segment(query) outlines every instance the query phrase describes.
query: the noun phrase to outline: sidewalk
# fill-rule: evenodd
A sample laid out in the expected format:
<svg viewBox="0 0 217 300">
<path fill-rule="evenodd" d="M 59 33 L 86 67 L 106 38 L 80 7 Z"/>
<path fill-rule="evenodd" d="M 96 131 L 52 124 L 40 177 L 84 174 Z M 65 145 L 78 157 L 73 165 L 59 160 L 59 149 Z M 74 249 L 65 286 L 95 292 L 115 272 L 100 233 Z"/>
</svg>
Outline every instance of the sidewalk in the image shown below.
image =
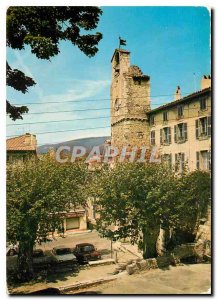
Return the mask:
<svg viewBox="0 0 217 300">
<path fill-rule="evenodd" d="M 144 272 L 138 274 L 130 275 L 126 275 L 124 274 L 116 279 L 114 282 L 106 283 L 93 287 L 90 287 L 86 290 L 90 291 L 94 291 L 100 294 L 149 294 L 153 295 L 158 294 L 193 294 L 206 294 L 211 293 L 210 287 L 211 287 L 211 264 L 195 264 L 193 265 L 186 265 L 174 267 L 170 267 L 166 270 L 157 269 Z"/>
</svg>

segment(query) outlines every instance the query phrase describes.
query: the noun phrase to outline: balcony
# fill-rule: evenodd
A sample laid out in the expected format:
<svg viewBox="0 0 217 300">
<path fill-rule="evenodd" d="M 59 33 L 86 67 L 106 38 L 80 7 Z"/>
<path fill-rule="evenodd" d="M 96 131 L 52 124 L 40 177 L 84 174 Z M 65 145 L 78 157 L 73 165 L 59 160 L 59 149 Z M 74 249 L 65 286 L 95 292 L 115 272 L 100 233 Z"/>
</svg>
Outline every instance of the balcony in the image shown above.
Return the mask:
<svg viewBox="0 0 217 300">
<path fill-rule="evenodd" d="M 202 116 L 207 116 L 208 114 L 208 108 L 206 108 L 198 111 L 198 115 L 199 117 Z"/>
<path fill-rule="evenodd" d="M 181 116 L 177 116 L 176 119 L 176 120 L 180 120 L 184 119 L 184 115 L 179 115 Z"/>
<path fill-rule="evenodd" d="M 170 139 L 165 139 L 162 141 L 162 145 L 165 146 L 169 146 L 170 145 L 169 140 Z"/>
<path fill-rule="evenodd" d="M 177 143 L 180 144 L 184 143 L 188 140 L 184 137 L 178 137 L 177 139 Z"/>
<path fill-rule="evenodd" d="M 205 133 L 201 133 L 198 137 L 199 140 L 207 140 L 209 137 L 207 132 L 203 132 Z"/>
</svg>

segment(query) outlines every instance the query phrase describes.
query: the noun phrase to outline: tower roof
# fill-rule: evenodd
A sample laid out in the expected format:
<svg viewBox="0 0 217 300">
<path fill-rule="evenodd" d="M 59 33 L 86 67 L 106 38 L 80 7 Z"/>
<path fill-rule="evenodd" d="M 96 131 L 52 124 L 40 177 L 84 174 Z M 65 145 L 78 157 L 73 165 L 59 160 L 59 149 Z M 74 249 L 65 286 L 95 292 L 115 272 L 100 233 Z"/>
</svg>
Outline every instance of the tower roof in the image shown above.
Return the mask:
<svg viewBox="0 0 217 300">
<path fill-rule="evenodd" d="M 114 57 L 117 52 L 122 53 L 130 54 L 130 51 L 124 49 L 120 49 L 116 48 L 113 54 L 111 61 L 111 63 Z"/>
</svg>

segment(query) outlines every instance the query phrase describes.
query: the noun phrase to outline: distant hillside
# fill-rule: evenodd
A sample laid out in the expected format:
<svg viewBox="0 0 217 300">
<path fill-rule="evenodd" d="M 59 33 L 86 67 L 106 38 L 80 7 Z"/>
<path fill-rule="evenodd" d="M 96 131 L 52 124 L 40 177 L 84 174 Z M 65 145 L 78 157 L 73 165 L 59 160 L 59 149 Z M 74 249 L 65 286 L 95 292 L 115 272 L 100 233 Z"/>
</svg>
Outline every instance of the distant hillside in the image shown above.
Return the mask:
<svg viewBox="0 0 217 300">
<path fill-rule="evenodd" d="M 90 151 L 91 150 L 93 146 L 99 146 L 103 147 L 105 140 L 112 138 L 109 136 L 104 136 L 102 137 L 92 137 L 79 139 L 67 141 L 55 144 L 47 144 L 40 146 L 37 148 L 37 152 L 40 154 L 46 153 L 48 152 L 50 148 L 56 149 L 60 146 L 70 146 L 71 148 L 74 146 L 82 146 L 86 148 Z"/>
</svg>

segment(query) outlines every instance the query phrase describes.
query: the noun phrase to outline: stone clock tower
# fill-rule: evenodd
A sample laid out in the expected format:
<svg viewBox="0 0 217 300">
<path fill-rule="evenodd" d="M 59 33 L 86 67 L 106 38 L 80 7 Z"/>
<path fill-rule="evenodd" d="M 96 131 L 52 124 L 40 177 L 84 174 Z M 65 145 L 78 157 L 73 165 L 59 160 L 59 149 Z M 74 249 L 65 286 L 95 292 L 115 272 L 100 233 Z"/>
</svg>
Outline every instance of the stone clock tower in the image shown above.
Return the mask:
<svg viewBox="0 0 217 300">
<path fill-rule="evenodd" d="M 150 77 L 143 74 L 141 70 L 136 66 L 130 66 L 130 52 L 126 50 L 116 49 L 111 60 L 112 66 L 111 100 L 111 124 L 112 138 L 111 140 L 112 146 L 120 147 L 129 145 L 130 146 L 148 146 L 150 142 L 149 127 L 148 121 L 146 113 L 150 110 Z"/>
</svg>

